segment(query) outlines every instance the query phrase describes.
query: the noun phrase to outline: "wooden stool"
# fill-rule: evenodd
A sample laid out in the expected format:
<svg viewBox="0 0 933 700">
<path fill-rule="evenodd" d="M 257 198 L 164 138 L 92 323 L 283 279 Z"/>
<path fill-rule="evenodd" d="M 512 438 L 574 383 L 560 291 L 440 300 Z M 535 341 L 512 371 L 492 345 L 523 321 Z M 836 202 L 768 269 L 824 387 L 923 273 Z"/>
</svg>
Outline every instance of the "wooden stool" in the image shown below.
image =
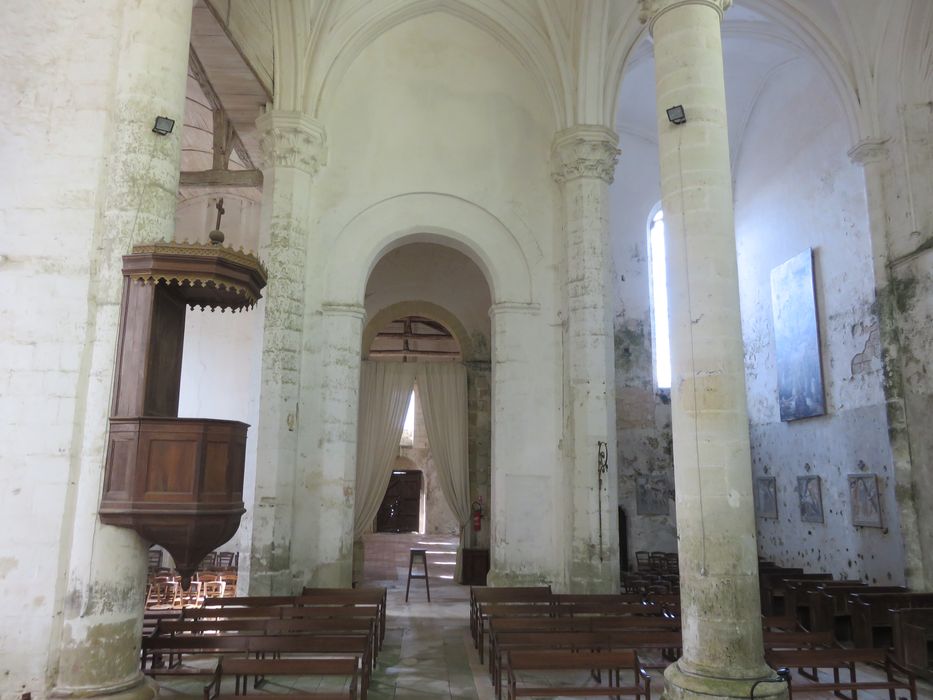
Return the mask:
<svg viewBox="0 0 933 700">
<path fill-rule="evenodd" d="M 430 589 L 428 577 L 428 567 L 425 549 L 411 549 L 407 583 L 406 588 L 406 594 L 405 601 L 408 602 L 410 585 L 412 579 L 424 579 L 426 586 L 428 603 L 430 600 Z M 412 573 L 412 569 L 416 558 L 420 558 L 423 562 L 424 572 L 423 574 Z"/>
</svg>

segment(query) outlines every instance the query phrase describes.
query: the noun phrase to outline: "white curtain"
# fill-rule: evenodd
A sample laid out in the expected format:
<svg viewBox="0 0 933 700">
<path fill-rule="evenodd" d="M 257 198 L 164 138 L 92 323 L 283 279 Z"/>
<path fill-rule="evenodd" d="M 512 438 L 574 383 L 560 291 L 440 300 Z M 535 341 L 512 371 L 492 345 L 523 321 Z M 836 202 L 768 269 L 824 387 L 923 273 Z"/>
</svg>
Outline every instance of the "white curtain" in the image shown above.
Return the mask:
<svg viewBox="0 0 933 700">
<path fill-rule="evenodd" d="M 357 540 L 368 528 L 377 514 L 390 480 L 394 460 L 397 455 L 407 409 L 413 388 L 415 369 L 412 365 L 401 363 L 363 361 L 361 368 L 358 431 L 354 533 Z"/>
<path fill-rule="evenodd" d="M 470 519 L 470 509 L 468 465 L 467 418 L 467 388 L 466 369 L 462 364 L 419 363 L 417 370 L 417 380 L 428 440 L 438 471 L 439 482 L 443 493 L 460 526 L 460 543 L 457 552 L 455 580 L 460 581 L 462 550 L 466 543 L 467 525 Z"/>
</svg>

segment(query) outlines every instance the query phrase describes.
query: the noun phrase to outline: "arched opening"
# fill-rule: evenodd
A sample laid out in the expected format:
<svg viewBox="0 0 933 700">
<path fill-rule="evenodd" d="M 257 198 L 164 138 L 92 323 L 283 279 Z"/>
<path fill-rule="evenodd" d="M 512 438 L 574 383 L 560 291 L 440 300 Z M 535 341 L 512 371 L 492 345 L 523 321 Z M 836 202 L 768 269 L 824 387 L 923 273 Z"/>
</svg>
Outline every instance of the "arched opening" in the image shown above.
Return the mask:
<svg viewBox="0 0 933 700">
<path fill-rule="evenodd" d="M 470 503 L 489 500 L 491 424 L 489 347 L 491 330 L 488 312 L 492 300 L 485 276 L 473 260 L 451 247 L 419 241 L 392 249 L 375 263 L 367 281 L 365 301 L 369 321 L 363 333 L 363 366 L 360 393 L 361 417 L 358 429 L 357 492 L 357 551 L 354 579 L 366 581 L 393 579 L 408 560 L 408 550 L 413 547 L 427 548 L 431 580 L 454 581 L 455 552 L 459 545 L 467 550 L 488 548 L 488 528 L 475 533 L 468 522 Z M 368 388 L 368 377 L 376 371 L 375 364 L 408 368 L 379 374 L 406 387 L 405 408 L 411 403 L 411 435 L 406 435 L 404 411 L 394 413 L 398 438 L 380 457 L 371 448 L 378 432 L 364 412 L 384 400 Z M 464 377 L 461 412 L 466 448 L 461 461 L 463 472 L 460 482 L 451 475 L 459 461 L 450 455 L 445 421 L 436 415 L 447 398 L 421 372 L 425 365 L 445 366 Z M 358 522 L 364 508 L 372 509 L 374 487 L 380 507 L 374 522 Z"/>
</svg>

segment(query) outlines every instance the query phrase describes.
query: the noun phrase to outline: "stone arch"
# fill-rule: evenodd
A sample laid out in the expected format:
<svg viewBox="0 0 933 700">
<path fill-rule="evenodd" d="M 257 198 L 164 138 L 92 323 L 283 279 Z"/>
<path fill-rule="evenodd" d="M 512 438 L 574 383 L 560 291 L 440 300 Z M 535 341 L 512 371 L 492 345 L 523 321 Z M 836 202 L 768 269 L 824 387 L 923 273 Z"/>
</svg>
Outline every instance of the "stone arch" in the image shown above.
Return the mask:
<svg viewBox="0 0 933 700">
<path fill-rule="evenodd" d="M 444 325 L 451 333 L 458 343 L 463 361 L 482 360 L 489 360 L 488 356 L 482 357 L 476 357 L 476 351 L 466 329 L 457 317 L 444 307 L 434 303 L 422 300 L 411 300 L 390 305 L 380 310 L 368 320 L 362 334 L 362 346 L 361 351 L 364 360 L 368 358 L 368 351 L 377 333 L 389 323 L 394 320 L 403 316 L 418 315 L 430 318 Z"/>
<path fill-rule="evenodd" d="M 531 265 L 521 242 L 503 222 L 485 209 L 470 201 L 443 193 L 421 192 L 394 196 L 376 203 L 361 211 L 346 224 L 334 241 L 327 267 L 328 271 L 325 283 L 325 300 L 333 304 L 362 304 L 368 278 L 378 260 L 391 250 L 412 242 L 434 242 L 456 249 L 471 259 L 483 273 L 489 286 L 494 303 L 532 303 L 534 295 Z"/>
<path fill-rule="evenodd" d="M 405 22 L 433 12 L 444 12 L 472 24 L 492 36 L 510 51 L 525 68 L 551 105 L 555 124 L 562 124 L 567 120 L 565 99 L 558 66 L 546 40 L 521 12 L 516 11 L 505 3 L 483 4 L 476 2 L 438 2 L 434 0 L 418 0 L 414 2 L 397 2 L 387 6 L 383 3 L 362 3 L 359 10 L 334 26 L 326 49 L 306 53 L 304 72 L 307 76 L 304 88 L 305 110 L 319 117 L 321 108 L 339 87 L 342 78 L 365 48 L 391 29 Z"/>
<path fill-rule="evenodd" d="M 834 89 L 844 113 L 850 137 L 853 143 L 860 140 L 861 125 L 858 91 L 851 66 L 844 55 L 838 51 L 817 23 L 803 12 L 791 6 L 787 0 L 743 0 L 742 5 L 759 14 L 788 34 L 768 28 L 764 22 L 751 23 L 736 30 L 724 24 L 723 39 L 738 32 L 754 34 L 757 40 L 792 46 L 814 62 L 824 72 Z M 624 78 L 632 61 L 644 58 L 638 48 L 647 29 L 635 22 L 633 13 L 632 21 L 624 23 L 610 39 L 608 54 L 607 90 L 615 99 L 606 101 L 608 124 L 615 124 L 618 117 L 619 96 Z"/>
</svg>

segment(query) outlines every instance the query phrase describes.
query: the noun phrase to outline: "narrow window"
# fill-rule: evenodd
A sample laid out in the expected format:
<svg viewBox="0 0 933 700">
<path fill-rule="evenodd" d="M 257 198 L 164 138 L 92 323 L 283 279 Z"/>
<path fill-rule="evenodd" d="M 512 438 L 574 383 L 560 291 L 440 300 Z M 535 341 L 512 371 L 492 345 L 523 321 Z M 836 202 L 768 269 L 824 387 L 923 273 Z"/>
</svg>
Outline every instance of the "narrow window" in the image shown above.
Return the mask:
<svg viewBox="0 0 933 700">
<path fill-rule="evenodd" d="M 671 368 L 668 303 L 666 272 L 665 230 L 662 210 L 658 208 L 649 221 L 649 250 L 652 311 L 655 379 L 658 389 L 670 390 L 671 386 Z"/>
<path fill-rule="evenodd" d="M 413 447 L 414 430 L 415 396 L 412 390 L 400 442 L 400 446 L 405 447 Z"/>
</svg>

